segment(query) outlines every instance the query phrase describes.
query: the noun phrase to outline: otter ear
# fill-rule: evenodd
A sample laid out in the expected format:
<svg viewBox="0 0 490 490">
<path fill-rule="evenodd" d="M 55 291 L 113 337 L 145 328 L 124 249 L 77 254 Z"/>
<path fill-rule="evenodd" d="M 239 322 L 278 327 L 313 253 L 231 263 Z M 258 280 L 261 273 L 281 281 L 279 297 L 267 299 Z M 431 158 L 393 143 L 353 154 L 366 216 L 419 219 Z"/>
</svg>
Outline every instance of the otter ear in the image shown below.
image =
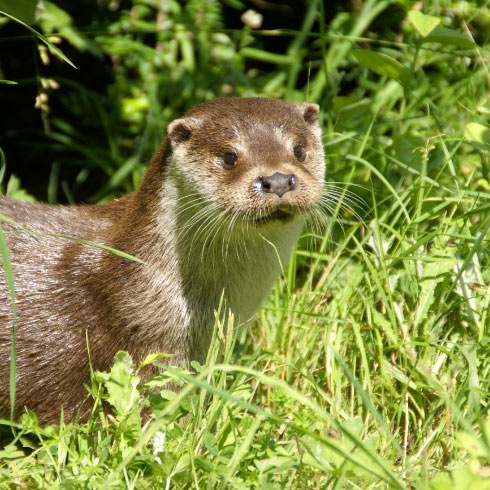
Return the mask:
<svg viewBox="0 0 490 490">
<path fill-rule="evenodd" d="M 305 102 L 306 103 L 299 104 L 301 110 L 304 118 L 305 122 L 309 124 L 313 124 L 317 123 L 318 119 L 319 111 L 320 108 L 318 104 Z"/>
<path fill-rule="evenodd" d="M 175 145 L 188 141 L 190 139 L 192 132 L 189 122 L 185 119 L 176 119 L 169 124 L 167 128 L 167 134 L 172 144 Z"/>
</svg>

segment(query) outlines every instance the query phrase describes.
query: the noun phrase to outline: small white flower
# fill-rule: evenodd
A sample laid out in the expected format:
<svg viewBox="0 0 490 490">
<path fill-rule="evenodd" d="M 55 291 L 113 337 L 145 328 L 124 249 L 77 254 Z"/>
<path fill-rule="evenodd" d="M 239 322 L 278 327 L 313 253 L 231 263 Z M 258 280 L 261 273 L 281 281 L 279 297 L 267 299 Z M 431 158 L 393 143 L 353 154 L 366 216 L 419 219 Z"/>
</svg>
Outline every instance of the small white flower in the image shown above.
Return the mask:
<svg viewBox="0 0 490 490">
<path fill-rule="evenodd" d="M 249 9 L 242 14 L 241 19 L 243 23 L 247 26 L 252 29 L 258 29 L 262 26 L 263 18 L 262 14 L 259 13 L 251 9 Z"/>
<path fill-rule="evenodd" d="M 160 464 L 161 464 L 161 460 L 159 456 L 157 456 L 158 454 L 163 452 L 164 450 L 164 446 L 166 437 L 166 433 L 164 429 L 163 431 L 157 431 L 154 436 L 153 441 L 153 453 L 155 457 L 155 461 L 156 461 Z"/>
</svg>

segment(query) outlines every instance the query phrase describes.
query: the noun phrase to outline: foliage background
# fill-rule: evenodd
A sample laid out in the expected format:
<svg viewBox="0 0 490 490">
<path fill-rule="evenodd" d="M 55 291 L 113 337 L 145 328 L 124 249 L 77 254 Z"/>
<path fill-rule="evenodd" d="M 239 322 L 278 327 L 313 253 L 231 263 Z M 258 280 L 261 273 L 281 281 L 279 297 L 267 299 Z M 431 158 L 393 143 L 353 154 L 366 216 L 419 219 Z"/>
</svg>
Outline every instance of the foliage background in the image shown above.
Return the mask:
<svg viewBox="0 0 490 490">
<path fill-rule="evenodd" d="M 0 481 L 7 486 L 171 487 L 304 488 L 490 488 L 489 355 L 489 197 L 490 88 L 489 57 L 490 14 L 486 2 L 359 0 L 344 2 L 165 0 L 46 2 L 40 16 L 4 0 L 0 8 L 40 30 L 77 66 L 77 71 L 61 61 L 21 25 L 0 16 L 0 78 L 15 81 L 17 85 L 0 85 L 0 145 L 6 157 L 1 190 L 12 197 L 60 202 L 103 202 L 137 186 L 148 160 L 164 135 L 167 123 L 197 103 L 218 96 L 260 95 L 321 104 L 329 181 L 353 185 L 328 186 L 333 216 L 324 232 L 310 231 L 299 244 L 288 267 L 252 327 L 239 330 L 233 339 L 217 321 L 215 343 L 205 368 L 196 366 L 197 374 L 174 370 L 154 381 L 154 386 L 164 386 L 169 377 L 184 384 L 181 394 L 140 392 L 136 387 L 137 374 L 129 359 L 121 353 L 112 372 L 94 376 L 91 392 L 96 402 L 93 416 L 87 424 L 40 428 L 33 414 L 24 416 L 13 437 L 8 431 L 0 455 Z M 259 30 L 241 20 L 250 7 L 264 17 Z M 115 417 L 107 417 L 100 408 L 101 397 L 115 407 Z M 148 427 L 140 415 L 146 405 L 155 419 Z M 216 364 L 217 345 L 224 345 L 223 364 Z M 417 18 L 413 11 L 434 16 Z"/>
</svg>

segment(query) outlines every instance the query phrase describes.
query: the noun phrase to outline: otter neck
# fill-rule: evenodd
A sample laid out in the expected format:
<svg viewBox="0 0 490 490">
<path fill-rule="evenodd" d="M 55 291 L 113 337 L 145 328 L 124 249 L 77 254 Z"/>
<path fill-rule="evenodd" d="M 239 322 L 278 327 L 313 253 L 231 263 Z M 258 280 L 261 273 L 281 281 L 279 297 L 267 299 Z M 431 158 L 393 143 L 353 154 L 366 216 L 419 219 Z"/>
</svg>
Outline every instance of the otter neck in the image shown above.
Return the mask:
<svg viewBox="0 0 490 490">
<path fill-rule="evenodd" d="M 288 223 L 258 226 L 235 219 L 217 205 L 206 201 L 198 189 L 193 189 L 174 167 L 168 147 L 165 141 L 152 161 L 144 180 L 136 196 L 138 217 L 133 218 L 133 222 L 146 222 L 146 231 L 139 234 L 138 240 L 145 240 L 138 248 L 145 253 L 141 257 L 152 271 L 159 271 L 159 264 L 165 263 L 166 275 L 170 263 L 179 281 L 179 292 L 188 309 L 192 309 L 191 316 L 204 325 L 198 317 L 213 315 L 223 295 L 225 310 L 231 310 L 239 322 L 247 321 L 258 308 L 286 264 L 291 251 L 301 232 L 303 223 L 301 218 L 297 218 Z M 153 238 L 148 240 L 150 234 Z"/>
</svg>

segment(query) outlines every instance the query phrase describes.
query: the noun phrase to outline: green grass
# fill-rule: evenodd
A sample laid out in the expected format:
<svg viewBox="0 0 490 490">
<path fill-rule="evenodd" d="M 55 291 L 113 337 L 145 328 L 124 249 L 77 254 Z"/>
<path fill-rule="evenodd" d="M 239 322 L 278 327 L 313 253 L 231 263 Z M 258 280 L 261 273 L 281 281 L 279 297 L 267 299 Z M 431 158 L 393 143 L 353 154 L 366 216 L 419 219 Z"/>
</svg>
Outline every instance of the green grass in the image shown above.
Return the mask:
<svg viewBox="0 0 490 490">
<path fill-rule="evenodd" d="M 101 202 L 139 182 L 143 157 L 156 142 L 167 121 L 178 116 L 183 107 L 221 93 L 212 91 L 219 77 L 212 66 L 203 67 L 205 49 L 225 46 L 231 61 L 219 58 L 237 95 L 264 95 L 319 102 L 322 110 L 328 179 L 362 199 L 331 190 L 333 213 L 326 230 L 308 230 L 253 325 L 234 329 L 228 319 L 218 320 L 208 360 L 193 373 L 172 368 L 151 382 L 152 392 L 136 388 L 137 368 L 121 353 L 111 373 L 95 374 L 90 389 L 96 405 L 88 423 L 41 428 L 32 413 L 15 423 L 1 421 L 5 430 L 0 457 L 0 482 L 4 487 L 84 488 L 420 488 L 443 489 L 490 489 L 490 319 L 490 256 L 489 104 L 490 77 L 485 61 L 490 56 L 488 11 L 469 2 L 463 11 L 451 2 L 425 3 L 423 11 L 439 17 L 446 29 L 436 40 L 423 35 L 424 18 L 398 25 L 399 32 L 386 33 L 371 24 L 393 3 L 366 1 L 359 15 L 341 11 L 327 25 L 321 2 L 311 1 L 299 30 L 286 37 L 284 57 L 272 56 L 261 43 L 266 35 L 248 31 L 226 32 L 237 44 L 221 44 L 204 27 L 200 34 L 201 52 L 180 35 L 182 58 L 172 57 L 170 38 L 160 54 L 164 65 L 173 63 L 173 81 L 144 63 L 146 56 L 155 56 L 154 48 L 143 45 L 138 33 L 97 40 L 100 48 L 113 54 L 139 50 L 116 68 L 115 96 L 125 100 L 121 118 L 130 128 L 106 131 L 107 144 L 90 144 L 90 136 L 54 120 L 53 141 L 81 151 L 92 161 L 87 173 L 102 166 L 108 180 L 91 198 Z M 243 70 L 246 59 L 270 61 L 271 71 Z M 140 70 L 141 81 L 125 84 L 125 62 Z M 99 401 L 104 398 L 114 407 L 114 415 L 103 414 Z M 164 390 L 168 380 L 183 385 L 179 394 Z M 166 105 L 167 97 L 180 88 L 185 96 Z M 199 80 L 202 91 L 191 95 L 186 86 Z M 97 98 L 83 87 L 80 92 L 97 107 Z M 154 454 L 154 442 L 165 433 L 162 450 Z M 161 95 L 159 84 L 170 84 L 169 95 Z M 98 107 L 105 123 L 115 116 Z M 174 16 L 181 23 L 190 22 L 181 11 Z M 203 20 L 218 29 L 215 17 Z M 408 11 L 410 2 L 398 3 Z M 151 101 L 136 107 L 144 97 Z M 153 414 L 148 421 L 141 412 Z"/>
</svg>

